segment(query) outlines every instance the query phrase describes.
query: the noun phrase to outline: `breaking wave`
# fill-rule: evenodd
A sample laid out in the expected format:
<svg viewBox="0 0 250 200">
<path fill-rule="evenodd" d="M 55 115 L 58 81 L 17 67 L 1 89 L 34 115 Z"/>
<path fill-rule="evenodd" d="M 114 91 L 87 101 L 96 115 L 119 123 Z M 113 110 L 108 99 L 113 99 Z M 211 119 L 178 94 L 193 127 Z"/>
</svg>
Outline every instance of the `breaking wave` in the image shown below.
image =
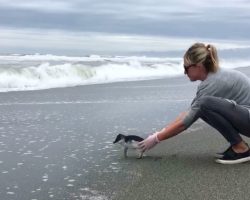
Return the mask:
<svg viewBox="0 0 250 200">
<path fill-rule="evenodd" d="M 149 79 L 154 79 L 166 77 L 170 77 L 183 75 L 182 58 L 168 58 L 146 57 L 124 57 L 120 56 L 112 57 L 104 57 L 96 55 L 81 57 L 73 57 L 49 55 L 42 55 L 37 54 L 33 55 L 16 55 L 0 56 L 0 92 L 27 90 L 34 90 L 82 85 L 114 82 L 123 81 L 127 81 Z M 226 66 L 229 68 L 233 68 L 243 66 L 250 66 L 250 60 L 232 60 L 222 62 L 222 66 Z"/>
</svg>

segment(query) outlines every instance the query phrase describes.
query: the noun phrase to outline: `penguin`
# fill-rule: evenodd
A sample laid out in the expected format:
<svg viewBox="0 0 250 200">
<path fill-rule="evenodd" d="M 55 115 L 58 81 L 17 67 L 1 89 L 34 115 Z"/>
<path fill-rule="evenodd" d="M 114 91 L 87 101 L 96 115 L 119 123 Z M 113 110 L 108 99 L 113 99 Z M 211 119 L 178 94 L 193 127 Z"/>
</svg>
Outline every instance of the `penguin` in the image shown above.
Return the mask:
<svg viewBox="0 0 250 200">
<path fill-rule="evenodd" d="M 113 144 L 117 143 L 123 146 L 124 148 L 124 157 L 127 158 L 127 153 L 128 149 L 136 149 L 139 153 L 138 159 L 141 159 L 143 155 L 143 152 L 139 150 L 138 146 L 138 142 L 140 142 L 144 140 L 144 139 L 138 136 L 134 135 L 128 135 L 118 134 L 116 138 L 113 143 Z"/>
</svg>

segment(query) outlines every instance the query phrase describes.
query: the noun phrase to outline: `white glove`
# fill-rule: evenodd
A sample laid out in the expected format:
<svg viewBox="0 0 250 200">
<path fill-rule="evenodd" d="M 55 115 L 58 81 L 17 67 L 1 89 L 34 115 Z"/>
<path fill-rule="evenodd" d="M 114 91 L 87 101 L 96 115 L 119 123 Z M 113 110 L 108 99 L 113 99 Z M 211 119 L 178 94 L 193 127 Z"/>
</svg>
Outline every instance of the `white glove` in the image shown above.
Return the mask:
<svg viewBox="0 0 250 200">
<path fill-rule="evenodd" d="M 144 140 L 138 143 L 138 146 L 141 151 L 144 152 L 152 148 L 158 144 L 160 142 L 157 136 L 158 134 L 158 132 L 155 133 L 149 136 Z"/>
</svg>

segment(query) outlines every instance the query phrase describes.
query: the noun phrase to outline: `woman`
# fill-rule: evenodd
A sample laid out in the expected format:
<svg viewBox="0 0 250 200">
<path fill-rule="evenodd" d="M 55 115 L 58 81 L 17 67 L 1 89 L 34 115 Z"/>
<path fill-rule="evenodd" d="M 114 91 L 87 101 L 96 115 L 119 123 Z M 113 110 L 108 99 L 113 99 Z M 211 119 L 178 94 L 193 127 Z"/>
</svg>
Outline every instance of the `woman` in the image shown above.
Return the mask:
<svg viewBox="0 0 250 200">
<path fill-rule="evenodd" d="M 240 134 L 250 137 L 250 83 L 249 78 L 242 73 L 237 71 L 220 69 L 218 59 L 216 48 L 212 45 L 206 45 L 202 43 L 196 43 L 187 50 L 184 56 L 184 73 L 188 76 L 191 81 L 195 81 L 200 80 L 201 82 L 198 87 L 196 95 L 192 102 L 188 111 L 183 113 L 174 121 L 162 130 L 151 135 L 141 142 L 139 143 L 139 147 L 143 152 L 150 149 L 160 142 L 176 135 L 182 132 L 195 122 L 199 117 L 220 132 L 222 135 L 230 144 L 229 148 L 224 152 L 220 154 L 220 158 L 215 161 L 224 164 L 232 164 L 250 161 L 250 151 L 248 145 L 242 138 Z"/>
</svg>

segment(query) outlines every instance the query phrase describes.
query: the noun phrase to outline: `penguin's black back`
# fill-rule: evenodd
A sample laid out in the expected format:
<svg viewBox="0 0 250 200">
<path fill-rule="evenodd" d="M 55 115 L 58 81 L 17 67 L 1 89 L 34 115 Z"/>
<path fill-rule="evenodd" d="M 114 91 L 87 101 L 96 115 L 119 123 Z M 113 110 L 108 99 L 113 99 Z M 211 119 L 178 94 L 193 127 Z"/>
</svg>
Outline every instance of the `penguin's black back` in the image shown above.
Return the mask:
<svg viewBox="0 0 250 200">
<path fill-rule="evenodd" d="M 134 141 L 140 142 L 144 140 L 144 139 L 138 136 L 134 135 L 127 135 L 129 136 L 125 136 L 125 142 Z"/>
</svg>

